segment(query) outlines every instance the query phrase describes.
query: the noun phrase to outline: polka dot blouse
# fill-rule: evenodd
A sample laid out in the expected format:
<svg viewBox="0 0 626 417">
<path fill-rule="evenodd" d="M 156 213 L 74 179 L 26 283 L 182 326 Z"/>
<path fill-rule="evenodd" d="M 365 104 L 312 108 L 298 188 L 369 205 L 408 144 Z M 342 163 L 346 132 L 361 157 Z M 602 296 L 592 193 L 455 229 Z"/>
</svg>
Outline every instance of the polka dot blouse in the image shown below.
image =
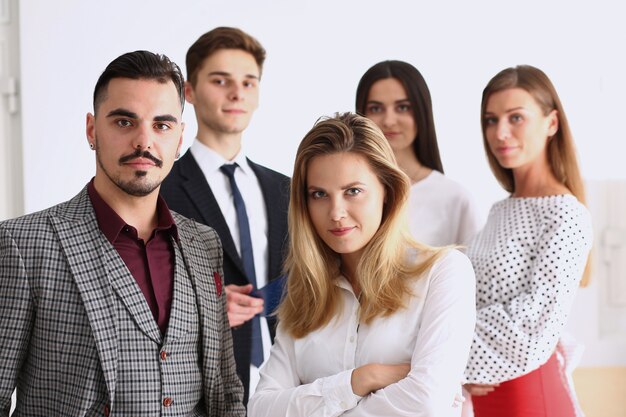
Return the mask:
<svg viewBox="0 0 626 417">
<path fill-rule="evenodd" d="M 477 324 L 465 376 L 469 383 L 497 383 L 513 379 L 534 370 L 547 361 L 553 353 L 570 311 L 586 262 L 592 240 L 591 219 L 588 210 L 573 195 L 556 195 L 547 197 L 508 198 L 492 206 L 485 228 L 470 243 L 467 253 L 475 270 L 477 282 Z"/>
</svg>

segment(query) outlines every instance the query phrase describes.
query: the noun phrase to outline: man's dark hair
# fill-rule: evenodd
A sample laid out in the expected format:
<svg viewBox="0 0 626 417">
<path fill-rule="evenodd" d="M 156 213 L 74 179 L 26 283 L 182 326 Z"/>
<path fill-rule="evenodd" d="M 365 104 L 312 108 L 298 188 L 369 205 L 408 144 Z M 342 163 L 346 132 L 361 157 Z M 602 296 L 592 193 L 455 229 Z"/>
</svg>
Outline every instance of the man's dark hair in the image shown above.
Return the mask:
<svg viewBox="0 0 626 417">
<path fill-rule="evenodd" d="M 174 84 L 178 92 L 182 108 L 184 108 L 185 99 L 184 90 L 184 77 L 178 65 L 172 61 L 166 56 L 161 54 L 157 54 L 147 51 L 141 50 L 123 54 L 111 62 L 106 68 L 99 78 L 95 86 L 93 99 L 94 113 L 95 114 L 100 103 L 107 98 L 107 88 L 110 81 L 115 78 L 127 78 L 136 80 L 141 79 L 155 80 L 161 83 L 166 83 L 171 80 Z"/>
<path fill-rule="evenodd" d="M 198 73 L 202 66 L 204 60 L 217 51 L 223 49 L 232 49 L 241 50 L 250 53 L 254 58 L 258 66 L 260 75 L 262 72 L 263 64 L 267 53 L 258 40 L 238 28 L 228 27 L 218 27 L 199 37 L 188 50 L 186 57 L 187 80 L 193 87 L 196 84 Z"/>
</svg>

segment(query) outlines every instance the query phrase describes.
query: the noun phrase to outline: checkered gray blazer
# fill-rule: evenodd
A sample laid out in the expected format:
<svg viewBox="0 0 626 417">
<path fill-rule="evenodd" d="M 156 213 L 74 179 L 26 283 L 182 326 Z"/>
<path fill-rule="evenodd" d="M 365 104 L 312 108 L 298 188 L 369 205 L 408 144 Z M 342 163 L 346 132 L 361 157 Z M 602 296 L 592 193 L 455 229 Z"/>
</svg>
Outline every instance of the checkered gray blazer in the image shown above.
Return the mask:
<svg viewBox="0 0 626 417">
<path fill-rule="evenodd" d="M 111 246 L 101 233 L 85 188 L 72 200 L 40 212 L 0 223 L 0 416 L 8 416 L 12 392 L 17 386 L 18 404 L 14 416 L 83 416 L 102 415 L 115 400 L 117 363 L 117 340 L 112 299 L 113 295 L 103 255 Z M 214 280 L 214 273 L 222 270 L 222 250 L 218 237 L 212 229 L 173 213 L 178 228 L 182 253 L 195 290 L 201 340 L 198 347 L 203 375 L 203 401 L 207 416 L 246 416 L 242 401 L 243 390 L 235 371 L 231 333 L 225 310 L 225 296 Z M 102 392 L 102 385 L 93 379 L 105 379 L 106 392 Z"/>
</svg>

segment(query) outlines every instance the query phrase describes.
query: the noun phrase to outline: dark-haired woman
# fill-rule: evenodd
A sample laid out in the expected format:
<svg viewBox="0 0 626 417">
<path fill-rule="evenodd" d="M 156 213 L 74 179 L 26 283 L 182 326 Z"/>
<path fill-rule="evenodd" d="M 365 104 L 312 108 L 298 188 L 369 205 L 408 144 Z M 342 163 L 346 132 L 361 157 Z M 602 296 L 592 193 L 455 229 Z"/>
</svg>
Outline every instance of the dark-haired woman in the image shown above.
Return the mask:
<svg viewBox="0 0 626 417">
<path fill-rule="evenodd" d="M 374 121 L 383 132 L 393 151 L 398 164 L 410 179 L 411 185 L 408 214 L 411 233 L 416 240 L 435 246 L 455 244 L 467 244 L 478 230 L 480 225 L 478 211 L 466 189 L 444 175 L 436 137 L 430 93 L 425 81 L 419 71 L 410 64 L 400 61 L 385 61 L 372 66 L 362 77 L 357 87 L 356 100 L 356 109 L 358 113 Z"/>
</svg>

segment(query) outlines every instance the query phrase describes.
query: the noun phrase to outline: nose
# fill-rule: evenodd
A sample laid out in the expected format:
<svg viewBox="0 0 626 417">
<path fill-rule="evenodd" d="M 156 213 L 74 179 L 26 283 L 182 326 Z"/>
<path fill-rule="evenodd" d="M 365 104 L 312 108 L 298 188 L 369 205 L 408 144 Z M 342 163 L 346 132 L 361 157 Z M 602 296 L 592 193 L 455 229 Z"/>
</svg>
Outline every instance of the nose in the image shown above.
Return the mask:
<svg viewBox="0 0 626 417">
<path fill-rule="evenodd" d="M 332 221 L 334 222 L 338 222 L 345 218 L 347 215 L 346 209 L 344 204 L 342 203 L 344 202 L 339 199 L 334 199 L 336 200 L 333 200 L 330 212 L 330 216 Z"/>
<path fill-rule="evenodd" d="M 391 111 L 386 111 L 383 116 L 382 121 L 383 127 L 390 127 L 396 124 L 397 118 L 395 112 L 390 110 Z"/>
<path fill-rule="evenodd" d="M 151 148 L 152 140 L 152 132 L 151 127 L 145 126 L 141 126 L 137 129 L 137 133 L 133 139 L 132 145 L 134 149 L 142 150 Z"/>
<path fill-rule="evenodd" d="M 503 141 L 508 139 L 511 137 L 511 133 L 509 124 L 505 121 L 500 121 L 497 126 L 496 129 L 496 138 L 499 140 Z"/>
<path fill-rule="evenodd" d="M 230 89 L 229 94 L 229 99 L 233 101 L 240 101 L 243 97 L 243 86 L 233 83 L 233 84 Z"/>
</svg>

